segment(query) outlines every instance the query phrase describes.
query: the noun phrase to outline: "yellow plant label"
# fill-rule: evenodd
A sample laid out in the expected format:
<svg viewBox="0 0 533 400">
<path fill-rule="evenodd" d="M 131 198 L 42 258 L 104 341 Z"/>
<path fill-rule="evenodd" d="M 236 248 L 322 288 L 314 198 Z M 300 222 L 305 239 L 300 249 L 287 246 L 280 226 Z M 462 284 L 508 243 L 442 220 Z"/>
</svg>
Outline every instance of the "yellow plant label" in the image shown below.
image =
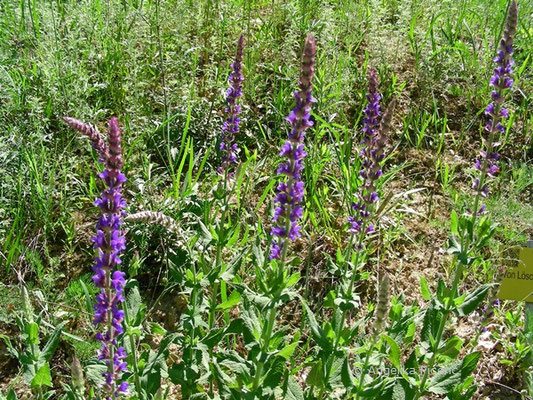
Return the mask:
<svg viewBox="0 0 533 400">
<path fill-rule="evenodd" d="M 531 302 L 533 303 L 533 248 L 521 248 L 519 252 L 518 263 L 512 266 L 506 266 L 503 279 L 498 294 L 498 298 L 505 300 L 511 300 Z"/>
</svg>

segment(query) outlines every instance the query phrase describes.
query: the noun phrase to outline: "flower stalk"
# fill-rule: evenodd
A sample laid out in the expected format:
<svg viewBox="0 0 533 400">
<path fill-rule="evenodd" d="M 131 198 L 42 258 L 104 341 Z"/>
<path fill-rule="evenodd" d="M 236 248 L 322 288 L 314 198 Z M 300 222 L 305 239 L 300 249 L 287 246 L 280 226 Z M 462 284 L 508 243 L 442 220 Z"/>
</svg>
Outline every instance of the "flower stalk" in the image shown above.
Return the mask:
<svg viewBox="0 0 533 400">
<path fill-rule="evenodd" d="M 298 91 L 295 92 L 295 106 L 286 119 L 292 127 L 287 140 L 282 147 L 279 155 L 286 159 L 277 170 L 278 175 L 283 175 L 287 178 L 278 185 L 276 190 L 277 194 L 275 201 L 277 205 L 275 209 L 273 220 L 276 223 L 271 232 L 274 237 L 271 244 L 270 259 L 281 259 L 288 239 L 292 241 L 301 236 L 298 220 L 303 216 L 303 209 L 301 205 L 304 194 L 304 183 L 300 177 L 304 167 L 303 161 L 307 154 L 304 148 L 305 131 L 314 124 L 310 117 L 311 104 L 317 101 L 312 96 L 312 85 L 311 81 L 314 74 L 316 44 L 313 36 L 309 34 L 305 44 L 302 59 L 302 65 Z"/>
<path fill-rule="evenodd" d="M 117 338 L 123 331 L 124 311 L 119 307 L 124 300 L 123 293 L 125 284 L 124 273 L 117 269 L 121 263 L 120 257 L 125 248 L 125 238 L 121 230 L 122 220 L 126 204 L 122 197 L 121 191 L 122 185 L 126 180 L 125 176 L 121 171 L 123 165 L 121 141 L 121 133 L 117 118 L 111 118 L 109 125 L 108 145 L 104 143 L 99 134 L 90 126 L 72 118 L 66 117 L 65 121 L 68 125 L 89 137 L 93 148 L 100 154 L 100 160 L 105 166 L 103 172 L 98 175 L 106 184 L 106 188 L 102 193 L 101 197 L 93 203 L 101 209 L 102 214 L 98 221 L 96 235 L 92 238 L 97 254 L 93 268 L 94 274 L 92 278 L 95 284 L 100 289 L 94 308 L 94 324 L 102 326 L 105 330 L 96 334 L 95 338 L 101 342 L 101 346 L 98 359 L 105 360 L 108 370 L 103 373 L 105 380 L 103 388 L 106 393 L 106 398 L 114 400 L 127 392 L 128 383 L 121 380 L 122 373 L 127 371 L 126 354 L 124 347 L 118 347 Z"/>
<path fill-rule="evenodd" d="M 275 202 L 277 203 L 273 219 L 274 225 L 271 232 L 273 237 L 269 259 L 277 261 L 277 273 L 283 275 L 289 244 L 288 239 L 293 241 L 301 235 L 297 221 L 303 216 L 303 209 L 301 205 L 304 193 L 304 183 L 301 179 L 301 172 L 304 168 L 303 160 L 306 155 L 304 147 L 305 130 L 314 125 L 310 118 L 311 104 L 317 101 L 312 97 L 312 78 L 314 74 L 316 43 L 313 35 L 308 35 L 305 42 L 302 57 L 302 63 L 299 82 L 299 90 L 295 92 L 295 106 L 286 119 L 291 126 L 287 141 L 283 145 L 279 155 L 287 159 L 278 167 L 277 174 L 285 176 L 285 180 L 277 186 Z M 262 353 L 268 353 L 277 315 L 276 305 L 283 289 L 282 287 L 277 289 L 273 295 L 272 305 L 269 311 L 265 330 L 262 336 Z M 263 376 L 264 362 L 260 361 L 257 366 L 253 383 L 254 391 L 258 388 Z"/>
<path fill-rule="evenodd" d="M 504 105 L 506 94 L 513 84 L 512 73 L 512 67 L 514 63 L 511 59 L 513 39 L 516 32 L 518 14 L 517 3 L 513 0 L 510 5 L 503 36 L 499 44 L 498 55 L 492 60 L 497 64 L 489 84 L 493 89 L 491 93 L 492 103 L 486 108 L 485 113 L 490 119 L 485 129 L 488 133 L 487 139 L 483 138 L 483 148 L 480 152 L 481 160 L 476 160 L 475 168 L 480 171 L 480 176 L 474 182 L 473 187 L 476 192 L 472 217 L 472 227 L 475 227 L 477 216 L 485 212 L 486 204 L 479 205 L 481 198 L 487 197 L 489 193 L 486 178 L 493 178 L 499 170 L 497 162 L 499 158 L 496 148 L 501 144 L 497 138 L 506 130 L 502 122 L 510 115 Z M 428 365 L 422 378 L 414 400 L 421 398 L 426 392 L 426 384 L 429 377 L 429 372 L 433 367 L 436 361 L 437 350 L 440 344 L 448 317 L 452 311 L 453 305 L 463 273 L 464 264 L 468 264 L 468 260 L 461 261 L 455 258 L 455 272 L 450 295 L 445 305 L 435 340 L 435 344 L 432 357 L 428 360 Z M 467 251 L 473 238 L 466 234 L 465 243 L 461 243 L 463 248 Z"/>
</svg>

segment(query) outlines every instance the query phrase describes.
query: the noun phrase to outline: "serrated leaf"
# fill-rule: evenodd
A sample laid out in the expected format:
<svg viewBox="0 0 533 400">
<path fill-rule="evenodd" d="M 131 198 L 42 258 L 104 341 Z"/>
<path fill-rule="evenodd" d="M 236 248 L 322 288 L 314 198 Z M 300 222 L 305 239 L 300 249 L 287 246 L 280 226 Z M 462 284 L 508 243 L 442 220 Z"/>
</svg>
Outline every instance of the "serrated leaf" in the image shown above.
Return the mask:
<svg viewBox="0 0 533 400">
<path fill-rule="evenodd" d="M 315 362 L 312 367 L 306 379 L 306 384 L 309 386 L 315 386 L 320 388 L 323 387 L 323 380 L 322 367 L 322 363 L 319 359 L 319 361 Z"/>
<path fill-rule="evenodd" d="M 126 301 L 127 312 L 128 318 L 127 322 L 129 326 L 135 324 L 136 319 L 142 304 L 142 299 L 137 286 L 134 286 L 129 292 Z"/>
<path fill-rule="evenodd" d="M 66 320 L 57 326 L 49 338 L 41 353 L 39 355 L 39 362 L 42 363 L 49 361 L 54 354 L 56 349 L 59 342 L 60 336 L 63 328 L 66 323 Z"/>
<path fill-rule="evenodd" d="M 303 306 L 304 306 L 311 330 L 312 336 L 315 341 L 320 348 L 326 351 L 330 351 L 333 345 L 328 341 L 327 336 L 323 329 L 319 325 L 314 314 L 305 302 L 302 302 Z"/>
<path fill-rule="evenodd" d="M 285 360 L 279 357 L 276 357 L 273 362 L 266 375 L 262 384 L 263 387 L 271 388 L 273 389 L 277 387 L 281 381 L 286 369 Z"/>
<path fill-rule="evenodd" d="M 289 278 L 286 284 L 286 287 L 290 287 L 297 283 L 299 281 L 300 277 L 300 273 L 293 273 Z"/>
<path fill-rule="evenodd" d="M 295 350 L 298 345 L 298 341 L 294 341 L 294 342 L 286 346 L 282 349 L 279 351 L 277 355 L 286 359 L 288 359 L 291 357 Z"/>
<path fill-rule="evenodd" d="M 218 305 L 216 308 L 220 310 L 225 310 L 230 309 L 234 307 L 241 302 L 241 294 L 236 290 L 234 290 L 227 299 L 227 300 Z"/>
<path fill-rule="evenodd" d="M 438 353 L 449 357 L 453 359 L 456 359 L 460 352 L 463 342 L 463 340 L 456 336 L 454 336 L 450 338 L 439 348 Z"/>
<path fill-rule="evenodd" d="M 393 365 L 395 367 L 399 369 L 400 369 L 400 349 L 397 343 L 390 337 L 385 334 L 381 335 L 386 341 L 389 345 L 390 349 L 389 355 L 389 359 Z"/>
<path fill-rule="evenodd" d="M 475 369 L 481 353 L 479 351 L 468 354 L 462 361 L 460 361 L 450 364 L 443 368 L 438 372 L 429 380 L 428 391 L 437 394 L 445 395 L 453 391 L 455 387 L 467 378 Z"/>
<path fill-rule="evenodd" d="M 284 398 L 286 400 L 304 400 L 304 395 L 303 391 L 300 386 L 294 379 L 292 376 L 289 376 L 287 384 L 287 387 Z"/>
<path fill-rule="evenodd" d="M 424 300 L 428 301 L 431 299 L 431 295 L 427 281 L 423 276 L 420 276 L 421 294 L 424 299 Z"/>
<path fill-rule="evenodd" d="M 40 387 L 45 386 L 52 387 L 52 385 L 50 369 L 49 363 L 45 363 L 45 364 L 41 366 L 33 378 L 31 382 L 31 387 Z"/>
<path fill-rule="evenodd" d="M 486 284 L 480 286 L 473 292 L 467 295 L 465 299 L 461 305 L 457 307 L 457 311 L 460 316 L 465 316 L 469 314 L 475 310 L 478 306 L 485 298 L 491 286 L 492 285 Z"/>
<path fill-rule="evenodd" d="M 354 379 L 349 362 L 348 358 L 345 358 L 341 369 L 341 380 L 345 388 L 350 388 L 354 386 Z"/>
</svg>

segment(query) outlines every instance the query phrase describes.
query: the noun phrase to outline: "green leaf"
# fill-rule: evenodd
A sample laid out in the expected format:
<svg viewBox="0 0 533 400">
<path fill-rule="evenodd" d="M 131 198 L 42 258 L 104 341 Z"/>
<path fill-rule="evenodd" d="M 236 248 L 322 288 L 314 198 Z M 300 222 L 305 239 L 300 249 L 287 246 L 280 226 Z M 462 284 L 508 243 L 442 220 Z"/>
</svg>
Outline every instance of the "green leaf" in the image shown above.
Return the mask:
<svg viewBox="0 0 533 400">
<path fill-rule="evenodd" d="M 299 281 L 300 277 L 300 273 L 293 273 L 289 278 L 286 284 L 286 287 L 290 287 L 297 283 Z"/>
<path fill-rule="evenodd" d="M 281 349 L 277 355 L 286 359 L 289 359 L 292 355 L 296 349 L 298 345 L 298 341 L 296 339 L 294 342 L 288 345 L 287 345 L 282 349 Z"/>
<path fill-rule="evenodd" d="M 17 400 L 17 397 L 15 391 L 12 389 L 11 388 L 7 396 L 6 400 Z"/>
<path fill-rule="evenodd" d="M 262 387 L 265 387 L 274 389 L 278 386 L 281 381 L 286 369 L 286 365 L 285 360 L 279 357 L 276 357 L 273 362 L 268 371 L 262 383 Z"/>
<path fill-rule="evenodd" d="M 232 247 L 238 241 L 240 233 L 240 224 L 238 224 L 231 237 L 228 241 L 227 244 L 228 247 Z"/>
<path fill-rule="evenodd" d="M 49 338 L 47 342 L 39 356 L 39 362 L 41 363 L 49 361 L 54 354 L 56 349 L 59 342 L 60 336 L 63 328 L 66 323 L 66 320 L 57 326 Z"/>
<path fill-rule="evenodd" d="M 461 375 L 463 379 L 464 379 L 472 373 L 475 369 L 482 353 L 479 351 L 468 354 L 464 359 L 463 358 L 461 369 Z"/>
<path fill-rule="evenodd" d="M 454 336 L 450 338 L 439 348 L 438 353 L 449 357 L 453 359 L 456 359 L 460 352 L 463 342 L 463 340 L 456 336 Z"/>
<path fill-rule="evenodd" d="M 106 365 L 100 364 L 87 364 L 84 368 L 85 375 L 88 381 L 89 381 L 96 387 L 98 387 L 104 383 L 104 379 L 102 375 L 107 369 Z"/>
<path fill-rule="evenodd" d="M 241 266 L 243 253 L 241 252 L 233 259 L 232 260 L 230 264 L 219 277 L 220 280 L 226 282 L 231 282 L 237 273 L 240 267 Z"/>
<path fill-rule="evenodd" d="M 284 398 L 286 400 L 304 400 L 304 394 L 300 386 L 294 379 L 292 376 L 289 376 Z"/>
<path fill-rule="evenodd" d="M 50 371 L 50 367 L 48 363 L 45 363 L 37 372 L 33 378 L 31 382 L 31 387 L 40 387 L 45 386 L 52 387 L 51 375 Z"/>
<path fill-rule="evenodd" d="M 261 325 L 259 320 L 251 307 L 245 307 L 241 316 L 245 326 L 249 329 L 249 330 L 257 341 L 261 338 Z"/>
<path fill-rule="evenodd" d="M 314 314 L 305 302 L 302 302 L 303 305 L 306 311 L 306 314 L 309 321 L 311 333 L 313 338 L 317 344 L 320 348 L 326 351 L 330 351 L 332 349 L 332 345 L 328 339 L 327 340 L 327 335 L 321 327 L 319 326 Z"/>
<path fill-rule="evenodd" d="M 126 300 L 126 304 L 128 320 L 127 323 L 129 325 L 134 325 L 137 319 L 138 314 L 142 304 L 142 299 L 140 295 L 137 285 L 130 290 Z"/>
<path fill-rule="evenodd" d="M 430 344 L 435 337 L 437 333 L 440 322 L 440 318 L 443 318 L 439 314 L 439 312 L 435 309 L 432 303 L 429 308 L 425 312 L 423 322 L 423 326 L 421 332 L 421 337 L 423 341 Z"/>
<path fill-rule="evenodd" d="M 440 370 L 429 380 L 428 391 L 433 392 L 431 393 L 444 395 L 452 392 L 456 386 L 465 380 L 474 370 L 480 357 L 481 353 L 479 351 L 468 354 L 461 362 L 456 362 L 448 365 Z"/>
<path fill-rule="evenodd" d="M 341 369 L 341 380 L 344 386 L 344 387 L 349 388 L 353 387 L 355 383 L 353 375 L 350 367 L 348 358 L 345 358 Z"/>
<path fill-rule="evenodd" d="M 452 210 L 450 217 L 451 227 L 451 232 L 457 234 L 459 233 L 458 228 L 458 221 L 459 219 L 457 214 L 455 210 Z"/>
<path fill-rule="evenodd" d="M 236 290 L 234 290 L 227 299 L 227 300 L 223 302 L 216 307 L 216 309 L 222 310 L 226 310 L 232 308 L 241 302 L 241 294 Z"/>
<path fill-rule="evenodd" d="M 166 329 L 162 327 L 159 323 L 154 322 L 150 322 L 149 324 L 151 333 L 156 334 L 164 335 L 167 333 Z"/>
<path fill-rule="evenodd" d="M 390 349 L 389 355 L 389 359 L 393 365 L 395 367 L 399 369 L 400 369 L 400 349 L 397 343 L 390 337 L 383 333 L 382 337 L 386 340 L 389 345 Z"/>
<path fill-rule="evenodd" d="M 38 334 L 38 325 L 37 323 L 32 321 L 25 326 L 25 332 L 28 336 L 28 343 L 31 344 L 37 344 L 39 343 Z"/>
<path fill-rule="evenodd" d="M 424 300 L 428 301 L 431 299 L 431 295 L 427 281 L 423 276 L 420 276 L 421 292 L 422 296 L 424 299 Z"/>
<path fill-rule="evenodd" d="M 306 383 L 311 386 L 319 387 L 320 388 L 324 386 L 323 378 L 322 363 L 320 359 L 319 361 L 315 362 L 312 367 L 306 380 Z"/>
<path fill-rule="evenodd" d="M 486 284 L 480 286 L 473 292 L 467 295 L 464 301 L 457 309 L 457 313 L 461 316 L 465 316 L 469 314 L 475 310 L 478 306 L 485 298 L 491 286 L 492 285 Z"/>
</svg>

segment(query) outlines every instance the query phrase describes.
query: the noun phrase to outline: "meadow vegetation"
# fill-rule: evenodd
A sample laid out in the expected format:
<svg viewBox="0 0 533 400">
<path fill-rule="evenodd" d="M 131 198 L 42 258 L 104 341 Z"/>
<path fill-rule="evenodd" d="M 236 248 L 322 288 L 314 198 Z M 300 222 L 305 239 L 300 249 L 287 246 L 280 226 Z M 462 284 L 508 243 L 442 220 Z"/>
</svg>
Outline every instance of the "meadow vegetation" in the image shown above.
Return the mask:
<svg viewBox="0 0 533 400">
<path fill-rule="evenodd" d="M 533 2 L 500 0 L 48 0 L 0 0 L 0 399 L 315 399 L 530 399 L 533 394 L 533 322 L 524 318 L 524 303 L 497 299 L 503 268 L 516 262 L 517 249 L 533 237 Z"/>
</svg>

